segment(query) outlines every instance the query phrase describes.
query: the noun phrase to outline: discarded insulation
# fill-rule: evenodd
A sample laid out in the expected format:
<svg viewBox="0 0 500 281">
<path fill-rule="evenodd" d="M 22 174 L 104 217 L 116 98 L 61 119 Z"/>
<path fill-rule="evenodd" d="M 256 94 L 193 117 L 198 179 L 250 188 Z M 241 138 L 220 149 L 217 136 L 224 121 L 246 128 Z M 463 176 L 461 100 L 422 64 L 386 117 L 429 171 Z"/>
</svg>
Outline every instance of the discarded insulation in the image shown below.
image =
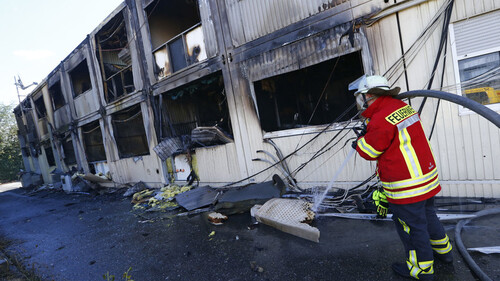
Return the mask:
<svg viewBox="0 0 500 281">
<path fill-rule="evenodd" d="M 175 202 L 173 200 L 176 195 L 190 190 L 192 186 L 184 186 L 170 185 L 164 187 L 159 190 L 154 190 L 146 189 L 136 193 L 133 195 L 132 202 L 134 204 L 134 209 L 146 209 L 152 211 L 169 209 L 178 207 L 178 204 Z"/>
<path fill-rule="evenodd" d="M 264 205 L 255 205 L 251 210 L 251 215 L 255 217 L 258 222 L 271 226 L 288 233 L 314 242 L 319 242 L 320 233 L 318 229 L 307 224 L 313 221 L 315 215 L 313 211 L 311 210 L 312 204 L 303 200 L 291 199 L 273 198 L 265 203 Z"/>
</svg>

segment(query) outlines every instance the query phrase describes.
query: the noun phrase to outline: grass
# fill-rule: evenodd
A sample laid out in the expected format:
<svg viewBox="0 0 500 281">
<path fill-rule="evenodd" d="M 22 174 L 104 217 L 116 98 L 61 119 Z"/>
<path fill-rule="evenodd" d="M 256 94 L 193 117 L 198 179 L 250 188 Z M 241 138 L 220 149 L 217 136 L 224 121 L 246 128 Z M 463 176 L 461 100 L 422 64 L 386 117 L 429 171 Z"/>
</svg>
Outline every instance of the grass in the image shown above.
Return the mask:
<svg viewBox="0 0 500 281">
<path fill-rule="evenodd" d="M 39 277 L 33 264 L 30 269 L 24 265 L 20 256 L 16 253 L 7 249 L 12 244 L 11 241 L 5 239 L 0 236 L 0 258 L 7 260 L 10 270 L 0 272 L 0 280 L 13 281 L 43 281 L 42 277 Z"/>
</svg>

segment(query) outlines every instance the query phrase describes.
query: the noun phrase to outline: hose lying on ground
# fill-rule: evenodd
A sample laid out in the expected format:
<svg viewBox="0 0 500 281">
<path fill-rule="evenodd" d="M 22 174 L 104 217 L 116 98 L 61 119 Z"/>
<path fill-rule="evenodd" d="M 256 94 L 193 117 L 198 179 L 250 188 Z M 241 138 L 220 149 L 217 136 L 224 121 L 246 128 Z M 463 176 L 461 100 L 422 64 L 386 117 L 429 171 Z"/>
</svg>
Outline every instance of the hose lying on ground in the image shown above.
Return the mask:
<svg viewBox="0 0 500 281">
<path fill-rule="evenodd" d="M 478 276 L 480 280 L 485 281 L 492 281 L 492 279 L 482 271 L 469 254 L 462 241 L 461 236 L 461 232 L 463 227 L 473 219 L 462 220 L 456 225 L 455 232 L 455 243 L 458 249 L 458 250 L 473 272 Z M 488 209 L 477 212 L 474 219 L 485 216 L 489 215 L 500 214 L 500 208 L 496 208 L 492 209 Z"/>
</svg>

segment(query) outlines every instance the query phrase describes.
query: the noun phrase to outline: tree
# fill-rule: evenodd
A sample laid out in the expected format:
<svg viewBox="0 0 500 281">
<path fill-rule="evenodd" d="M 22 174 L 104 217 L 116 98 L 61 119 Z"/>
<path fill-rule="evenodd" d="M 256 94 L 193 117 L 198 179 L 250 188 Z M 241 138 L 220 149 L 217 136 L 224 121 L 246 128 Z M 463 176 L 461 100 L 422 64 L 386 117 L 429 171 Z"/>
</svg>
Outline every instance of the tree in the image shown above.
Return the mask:
<svg viewBox="0 0 500 281">
<path fill-rule="evenodd" d="M 17 126 L 13 110 L 14 106 L 10 105 L 0 104 L 0 182 L 6 182 L 16 180 L 19 172 L 23 167 L 22 159 L 17 131 Z"/>
</svg>

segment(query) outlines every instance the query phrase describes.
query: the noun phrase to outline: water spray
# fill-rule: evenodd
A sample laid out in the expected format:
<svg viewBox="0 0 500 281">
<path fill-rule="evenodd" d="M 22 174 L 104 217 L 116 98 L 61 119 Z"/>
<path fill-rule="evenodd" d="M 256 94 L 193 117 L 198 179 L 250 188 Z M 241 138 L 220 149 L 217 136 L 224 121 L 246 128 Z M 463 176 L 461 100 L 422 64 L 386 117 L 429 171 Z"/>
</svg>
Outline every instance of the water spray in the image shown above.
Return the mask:
<svg viewBox="0 0 500 281">
<path fill-rule="evenodd" d="M 351 149 L 345 159 L 341 165 L 337 170 L 328 185 L 326 189 L 321 193 L 316 194 L 314 197 L 314 203 L 312 209 L 313 212 L 317 213 L 320 206 L 329 190 L 333 187 L 333 185 L 336 181 L 339 175 L 342 171 L 351 157 L 353 156 L 355 152 L 355 148 L 351 148 Z"/>
</svg>

